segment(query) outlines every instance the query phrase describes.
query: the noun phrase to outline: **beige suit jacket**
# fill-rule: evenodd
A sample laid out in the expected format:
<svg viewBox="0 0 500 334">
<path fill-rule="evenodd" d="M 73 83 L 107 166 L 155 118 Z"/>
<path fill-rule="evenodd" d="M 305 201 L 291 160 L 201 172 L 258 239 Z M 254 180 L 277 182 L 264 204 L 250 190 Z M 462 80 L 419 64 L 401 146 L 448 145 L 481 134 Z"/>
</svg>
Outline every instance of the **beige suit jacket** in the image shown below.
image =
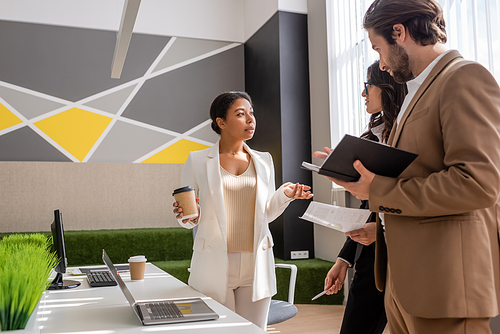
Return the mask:
<svg viewBox="0 0 500 334">
<path fill-rule="evenodd" d="M 190 152 L 182 173 L 181 182 L 183 186 L 188 185 L 195 187 L 201 210 L 198 222 L 198 229 L 194 243 L 189 284 L 196 289 L 222 303 L 226 300 L 227 275 L 228 269 L 226 225 L 222 182 L 220 172 L 219 149 L 219 141 L 213 147 L 200 151 Z M 272 248 L 274 244 L 268 224 L 277 218 L 286 208 L 292 200 L 285 195 L 282 186 L 276 191 L 275 186 L 275 173 L 271 154 L 252 150 L 245 144 L 245 150 L 251 154 L 254 164 L 257 176 L 254 228 L 254 250 L 255 264 L 252 301 L 256 301 L 276 294 L 276 285 L 274 256 Z M 181 227 L 192 228 L 191 224 L 184 224 L 180 221 Z"/>
<path fill-rule="evenodd" d="M 451 51 L 437 63 L 412 100 L 396 131 L 391 134 L 388 144 L 419 154 L 418 158 L 397 178 L 376 176 L 370 188 L 369 200 L 371 210 L 385 213 L 386 242 L 379 222 L 378 227 L 375 275 L 378 289 L 384 288 L 388 262 L 395 290 L 405 311 L 414 316 L 433 318 L 450 317 L 493 317 L 499 313 L 500 295 L 500 216 L 500 88 L 490 73 L 478 63 L 464 60 L 457 51 Z"/>
</svg>

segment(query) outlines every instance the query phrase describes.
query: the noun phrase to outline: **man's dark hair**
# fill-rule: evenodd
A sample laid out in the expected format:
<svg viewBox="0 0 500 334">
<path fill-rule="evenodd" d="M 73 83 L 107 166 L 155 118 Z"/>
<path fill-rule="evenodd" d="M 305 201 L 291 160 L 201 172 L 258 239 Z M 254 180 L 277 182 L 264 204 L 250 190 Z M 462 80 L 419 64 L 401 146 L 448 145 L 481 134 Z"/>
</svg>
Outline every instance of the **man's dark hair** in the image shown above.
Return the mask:
<svg viewBox="0 0 500 334">
<path fill-rule="evenodd" d="M 393 26 L 397 24 L 402 24 L 406 28 L 412 39 L 419 43 L 423 46 L 436 44 L 438 42 L 446 43 L 447 39 L 444 20 L 442 10 L 438 3 L 433 0 L 375 0 L 367 10 L 364 17 L 363 25 L 366 30 L 372 29 L 374 33 L 384 37 L 389 44 L 394 44 L 393 31 Z"/>
</svg>

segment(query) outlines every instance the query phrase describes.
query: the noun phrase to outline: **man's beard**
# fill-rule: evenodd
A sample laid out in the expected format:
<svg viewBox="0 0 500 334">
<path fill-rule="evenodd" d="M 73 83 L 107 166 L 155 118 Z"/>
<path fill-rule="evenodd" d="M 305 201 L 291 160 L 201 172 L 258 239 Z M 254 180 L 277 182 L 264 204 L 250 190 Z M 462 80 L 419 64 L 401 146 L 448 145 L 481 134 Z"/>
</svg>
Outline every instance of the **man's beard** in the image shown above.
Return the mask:
<svg viewBox="0 0 500 334">
<path fill-rule="evenodd" d="M 409 56 L 404 48 L 396 44 L 390 45 L 389 69 L 395 81 L 402 84 L 412 80 L 414 76 L 410 69 Z"/>
</svg>

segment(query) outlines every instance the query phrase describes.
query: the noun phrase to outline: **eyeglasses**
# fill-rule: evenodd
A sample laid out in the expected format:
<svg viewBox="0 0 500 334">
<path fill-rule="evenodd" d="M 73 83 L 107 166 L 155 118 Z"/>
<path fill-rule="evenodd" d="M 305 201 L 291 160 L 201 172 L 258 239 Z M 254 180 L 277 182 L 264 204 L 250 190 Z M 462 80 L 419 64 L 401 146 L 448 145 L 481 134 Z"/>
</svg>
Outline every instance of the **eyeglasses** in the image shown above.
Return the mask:
<svg viewBox="0 0 500 334">
<path fill-rule="evenodd" d="M 364 82 L 364 86 L 366 95 L 368 95 L 368 85 L 370 85 L 371 87 L 372 83 L 370 82 Z"/>
</svg>

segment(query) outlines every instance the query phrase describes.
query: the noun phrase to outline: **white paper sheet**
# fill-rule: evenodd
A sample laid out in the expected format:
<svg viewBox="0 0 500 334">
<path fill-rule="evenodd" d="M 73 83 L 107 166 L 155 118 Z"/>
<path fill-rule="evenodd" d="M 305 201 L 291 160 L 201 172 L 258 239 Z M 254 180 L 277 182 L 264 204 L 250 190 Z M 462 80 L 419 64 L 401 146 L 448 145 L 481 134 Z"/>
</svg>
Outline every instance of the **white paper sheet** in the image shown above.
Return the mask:
<svg viewBox="0 0 500 334">
<path fill-rule="evenodd" d="M 348 208 L 311 201 L 306 211 L 301 218 L 302 219 L 343 232 L 347 232 L 361 228 L 362 228 L 369 218 L 371 212 L 369 210 Z"/>
</svg>

